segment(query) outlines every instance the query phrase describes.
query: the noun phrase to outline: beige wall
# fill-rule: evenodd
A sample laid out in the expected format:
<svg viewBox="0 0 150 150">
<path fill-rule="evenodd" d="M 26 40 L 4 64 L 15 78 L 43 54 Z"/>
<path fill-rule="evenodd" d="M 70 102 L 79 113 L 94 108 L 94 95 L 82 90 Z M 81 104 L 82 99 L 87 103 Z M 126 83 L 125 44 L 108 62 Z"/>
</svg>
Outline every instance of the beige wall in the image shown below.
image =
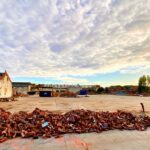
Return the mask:
<svg viewBox="0 0 150 150">
<path fill-rule="evenodd" d="M 73 87 L 71 87 L 70 86 L 69 91 L 75 93 L 79 92 L 82 88 L 78 87 L 80 88 Z"/>
<path fill-rule="evenodd" d="M 29 92 L 28 87 L 13 87 L 14 90 L 19 94 L 27 94 L 28 90 Z"/>
<path fill-rule="evenodd" d="M 0 79 L 0 98 L 7 98 L 12 97 L 12 92 L 13 94 L 12 88 L 12 84 L 8 77 L 9 76 L 5 76 L 1 81 Z"/>
</svg>

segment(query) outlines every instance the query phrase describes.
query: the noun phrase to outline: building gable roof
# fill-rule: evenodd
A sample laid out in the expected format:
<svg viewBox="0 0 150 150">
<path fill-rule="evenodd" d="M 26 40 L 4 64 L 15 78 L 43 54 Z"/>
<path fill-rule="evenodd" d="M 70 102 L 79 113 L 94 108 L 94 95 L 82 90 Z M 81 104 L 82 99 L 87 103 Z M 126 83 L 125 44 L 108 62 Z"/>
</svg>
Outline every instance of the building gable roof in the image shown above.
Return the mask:
<svg viewBox="0 0 150 150">
<path fill-rule="evenodd" d="M 7 72 L 8 71 L 4 71 L 6 72 L 0 73 L 0 80 L 3 80 L 6 75 L 10 81 L 11 81 L 11 80 Z"/>
</svg>

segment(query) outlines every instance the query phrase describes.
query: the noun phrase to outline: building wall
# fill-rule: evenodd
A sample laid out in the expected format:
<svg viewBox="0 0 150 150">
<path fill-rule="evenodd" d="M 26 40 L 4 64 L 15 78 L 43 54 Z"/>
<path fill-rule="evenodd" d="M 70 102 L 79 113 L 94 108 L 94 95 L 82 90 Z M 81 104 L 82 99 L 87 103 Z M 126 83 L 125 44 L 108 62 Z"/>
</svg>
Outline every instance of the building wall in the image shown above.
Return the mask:
<svg viewBox="0 0 150 150">
<path fill-rule="evenodd" d="M 21 94 L 27 94 L 28 90 L 28 87 L 13 87 L 13 88 L 15 92 L 16 95 L 16 93 Z"/>
<path fill-rule="evenodd" d="M 69 91 L 74 93 L 78 93 L 82 88 L 78 87 L 71 87 L 67 89 L 69 90 Z"/>
<path fill-rule="evenodd" d="M 12 97 L 13 90 L 12 89 L 12 84 L 7 75 L 5 75 L 0 81 L 0 98 L 8 98 Z"/>
</svg>

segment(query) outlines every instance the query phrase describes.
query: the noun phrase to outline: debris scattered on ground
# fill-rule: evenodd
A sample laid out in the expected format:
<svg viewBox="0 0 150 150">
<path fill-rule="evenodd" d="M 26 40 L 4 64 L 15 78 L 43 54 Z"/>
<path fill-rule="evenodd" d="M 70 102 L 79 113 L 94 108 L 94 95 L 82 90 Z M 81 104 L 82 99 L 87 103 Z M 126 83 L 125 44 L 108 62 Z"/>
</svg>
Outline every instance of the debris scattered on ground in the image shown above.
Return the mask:
<svg viewBox="0 0 150 150">
<path fill-rule="evenodd" d="M 59 95 L 59 93 L 54 91 L 52 91 L 51 95 L 52 93 L 52 97 L 58 97 Z"/>
<path fill-rule="evenodd" d="M 42 125 L 43 128 L 47 126 L 48 126 L 49 122 L 44 122 Z"/>
<path fill-rule="evenodd" d="M 7 102 L 16 101 L 18 100 L 14 97 L 10 97 L 12 98 L 0 98 L 0 102 Z"/>
<path fill-rule="evenodd" d="M 78 96 L 74 93 L 69 91 L 66 91 L 62 93 L 61 92 L 60 97 L 76 97 Z"/>
<path fill-rule="evenodd" d="M 15 98 L 20 97 L 28 97 L 28 94 L 18 93 L 17 93 L 12 97 L 17 97 Z"/>
<path fill-rule="evenodd" d="M 37 139 L 39 137 L 48 138 L 52 137 L 52 136 L 57 138 L 63 134 L 70 133 L 83 133 L 96 132 L 98 133 L 104 131 L 116 129 L 123 130 L 138 130 L 143 131 L 147 129 L 150 125 L 150 117 L 145 115 L 144 117 L 138 116 L 136 116 L 129 112 L 120 111 L 114 112 L 96 112 L 88 110 L 73 110 L 66 113 L 60 114 L 56 114 L 51 112 L 47 110 L 45 111 L 38 108 L 36 108 L 33 112 L 29 113 L 22 111 L 13 114 L 4 110 L 4 109 L 0 108 L 0 143 L 4 142 L 8 139 L 14 138 L 17 137 L 27 138 L 32 137 L 33 139 Z"/>
<path fill-rule="evenodd" d="M 142 103 L 140 103 L 142 108 L 141 115 L 141 117 L 145 117 L 145 111 L 144 104 Z"/>
</svg>

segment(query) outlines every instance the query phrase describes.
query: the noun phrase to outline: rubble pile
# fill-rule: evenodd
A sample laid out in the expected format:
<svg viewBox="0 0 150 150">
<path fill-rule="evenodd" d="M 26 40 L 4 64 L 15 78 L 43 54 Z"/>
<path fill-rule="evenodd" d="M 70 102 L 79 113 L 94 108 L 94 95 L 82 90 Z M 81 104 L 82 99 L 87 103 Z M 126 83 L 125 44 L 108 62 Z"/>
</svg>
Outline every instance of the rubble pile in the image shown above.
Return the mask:
<svg viewBox="0 0 150 150">
<path fill-rule="evenodd" d="M 104 131 L 116 129 L 123 130 L 138 130 L 142 131 L 148 129 L 146 128 L 150 126 L 150 117 L 148 116 L 136 116 L 131 113 L 127 112 L 120 111 L 114 112 L 96 112 L 88 110 L 73 110 L 63 114 L 56 114 L 46 110 L 46 111 L 36 108 L 33 112 L 29 113 L 21 111 L 13 114 L 4 110 L 4 109 L 0 108 L 0 144 L 8 139 L 9 139 L 17 137 L 27 138 L 31 137 L 35 139 L 39 137 L 48 138 L 53 137 L 51 136 L 58 137 L 63 134 L 70 133 L 83 133 L 96 132 L 98 133 Z"/>
<path fill-rule="evenodd" d="M 78 96 L 74 93 L 69 91 L 66 91 L 62 93 L 61 92 L 60 97 L 76 97 Z"/>
</svg>

